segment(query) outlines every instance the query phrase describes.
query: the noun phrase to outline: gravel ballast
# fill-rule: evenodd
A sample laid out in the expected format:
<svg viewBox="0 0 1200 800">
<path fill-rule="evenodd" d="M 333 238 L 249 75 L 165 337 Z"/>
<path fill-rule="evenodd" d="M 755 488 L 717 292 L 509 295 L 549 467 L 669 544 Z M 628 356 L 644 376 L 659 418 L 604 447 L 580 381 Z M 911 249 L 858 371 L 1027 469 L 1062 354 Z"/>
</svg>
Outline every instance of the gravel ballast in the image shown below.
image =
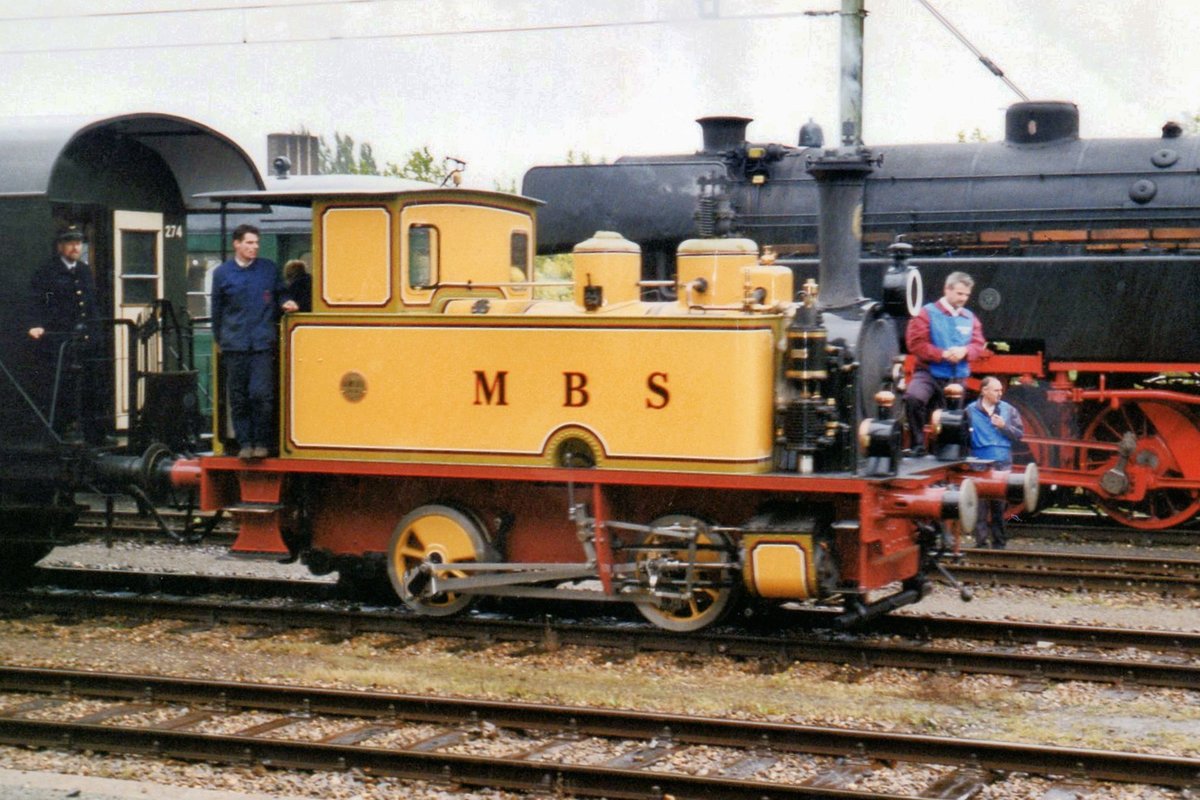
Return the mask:
<svg viewBox="0 0 1200 800">
<path fill-rule="evenodd" d="M 202 631 L 166 619 L 138 625 L 119 620 L 90 620 L 76 624 L 35 618 L 0 621 L 0 661 L 9 664 L 175 675 L 684 712 L 777 721 L 1200 756 L 1200 692 L 1085 683 L 1032 684 L 1001 676 L 944 674 L 797 662 L 778 672 L 751 661 L 658 653 L 627 654 L 598 648 L 570 647 L 535 654 L 519 642 L 465 650 L 454 640 L 401 641 L 384 634 L 366 634 L 335 644 L 321 631 L 286 631 L 261 639 L 247 638 L 237 625 Z M 0 767 L 144 781 L 149 794 L 164 794 L 159 785 L 257 793 L 278 798 L 369 800 L 388 798 L 509 798 L 517 795 L 378 779 L 353 773 L 299 773 L 169 762 L 141 758 L 0 748 Z M 929 598 L 904 612 L 1198 631 L 1200 618 L 1193 601 L 1144 595 L 1092 594 L 984 587 L 971 604 L 960 603 L 954 590 L 939 586 Z M 44 564 L 87 567 L 99 564 L 156 571 L 310 578 L 303 567 L 227 557 L 220 548 L 92 544 L 55 550 Z M 1053 782 L 1040 778 L 1011 777 L 984 790 L 983 798 L 1040 797 Z M 670 759 L 673 768 L 700 774 L 714 767 L 703 751 L 689 750 Z M 1118 798 L 1178 797 L 1167 791 L 1113 785 L 1094 796 Z M 463 742 L 462 753 L 512 745 L 504 731 Z M 778 765 L 776 778 L 789 780 L 815 768 L 811 759 Z M 919 788 L 933 773 L 917 764 L 904 767 L 904 785 Z M 305 739 L 336 725 L 320 718 L 287 733 Z M 436 728 L 397 733 L 390 742 L 400 745 L 436 732 Z M 863 786 L 890 779 L 883 768 L 863 779 Z"/>
</svg>

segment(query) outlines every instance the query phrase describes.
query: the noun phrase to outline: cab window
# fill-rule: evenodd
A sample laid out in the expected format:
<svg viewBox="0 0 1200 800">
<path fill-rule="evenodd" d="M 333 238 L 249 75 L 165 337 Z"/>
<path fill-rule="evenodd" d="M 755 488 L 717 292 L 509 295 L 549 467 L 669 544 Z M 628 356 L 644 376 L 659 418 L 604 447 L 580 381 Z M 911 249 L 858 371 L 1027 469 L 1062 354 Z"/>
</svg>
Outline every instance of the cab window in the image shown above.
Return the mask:
<svg viewBox="0 0 1200 800">
<path fill-rule="evenodd" d="M 392 256 L 392 219 L 388 207 L 381 205 L 326 206 L 321 212 L 321 254 L 320 287 L 322 300 L 329 306 L 385 307 L 391 299 L 394 290 Z"/>
<path fill-rule="evenodd" d="M 510 243 L 510 267 L 520 270 L 523 274 L 527 272 L 528 258 L 528 250 L 529 238 L 528 233 L 521 231 L 516 231 L 511 234 Z"/>
<path fill-rule="evenodd" d="M 415 224 L 408 228 L 408 285 L 410 289 L 425 289 L 437 283 L 437 227 Z"/>
</svg>

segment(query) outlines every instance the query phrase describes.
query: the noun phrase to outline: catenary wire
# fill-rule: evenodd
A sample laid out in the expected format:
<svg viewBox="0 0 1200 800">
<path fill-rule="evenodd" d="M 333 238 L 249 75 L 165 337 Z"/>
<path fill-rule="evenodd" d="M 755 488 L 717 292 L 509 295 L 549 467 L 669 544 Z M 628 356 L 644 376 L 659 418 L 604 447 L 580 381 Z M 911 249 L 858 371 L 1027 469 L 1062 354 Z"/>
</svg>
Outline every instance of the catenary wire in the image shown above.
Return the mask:
<svg viewBox="0 0 1200 800">
<path fill-rule="evenodd" d="M 929 0 L 916 0 L 927 10 L 953 35 L 994 75 L 998 77 L 1024 101 L 1029 101 L 1029 97 L 1010 79 L 998 65 L 977 48 L 944 16 L 933 6 Z"/>
</svg>

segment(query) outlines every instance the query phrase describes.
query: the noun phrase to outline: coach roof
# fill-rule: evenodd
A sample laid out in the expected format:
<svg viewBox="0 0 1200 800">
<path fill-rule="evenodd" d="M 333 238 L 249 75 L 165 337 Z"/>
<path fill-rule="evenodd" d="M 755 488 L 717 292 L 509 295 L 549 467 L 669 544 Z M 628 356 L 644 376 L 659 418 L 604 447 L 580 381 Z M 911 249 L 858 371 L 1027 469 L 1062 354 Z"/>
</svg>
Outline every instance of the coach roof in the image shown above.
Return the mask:
<svg viewBox="0 0 1200 800">
<path fill-rule="evenodd" d="M 49 196 L 52 200 L 71 202 L 72 198 L 64 157 L 72 147 L 95 135 L 129 139 L 153 151 L 170 167 L 187 210 L 201 210 L 204 204 L 193 201 L 194 195 L 219 188 L 248 190 L 263 189 L 264 183 L 252 160 L 242 148 L 231 139 L 204 124 L 178 116 L 154 113 L 134 113 L 114 116 L 56 116 L 0 118 L 0 196 Z"/>
</svg>

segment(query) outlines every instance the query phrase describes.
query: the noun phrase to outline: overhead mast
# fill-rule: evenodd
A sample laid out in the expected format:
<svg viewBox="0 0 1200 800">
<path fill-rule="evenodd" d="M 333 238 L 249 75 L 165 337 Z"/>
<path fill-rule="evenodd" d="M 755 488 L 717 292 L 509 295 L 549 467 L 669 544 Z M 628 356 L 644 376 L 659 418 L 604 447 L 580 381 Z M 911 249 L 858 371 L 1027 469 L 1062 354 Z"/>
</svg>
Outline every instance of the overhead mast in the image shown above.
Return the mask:
<svg viewBox="0 0 1200 800">
<path fill-rule="evenodd" d="M 841 144 L 846 147 L 854 147 L 862 144 L 863 45 L 863 24 L 866 13 L 863 0 L 842 0 L 841 8 L 840 77 L 840 102 Z"/>
</svg>

